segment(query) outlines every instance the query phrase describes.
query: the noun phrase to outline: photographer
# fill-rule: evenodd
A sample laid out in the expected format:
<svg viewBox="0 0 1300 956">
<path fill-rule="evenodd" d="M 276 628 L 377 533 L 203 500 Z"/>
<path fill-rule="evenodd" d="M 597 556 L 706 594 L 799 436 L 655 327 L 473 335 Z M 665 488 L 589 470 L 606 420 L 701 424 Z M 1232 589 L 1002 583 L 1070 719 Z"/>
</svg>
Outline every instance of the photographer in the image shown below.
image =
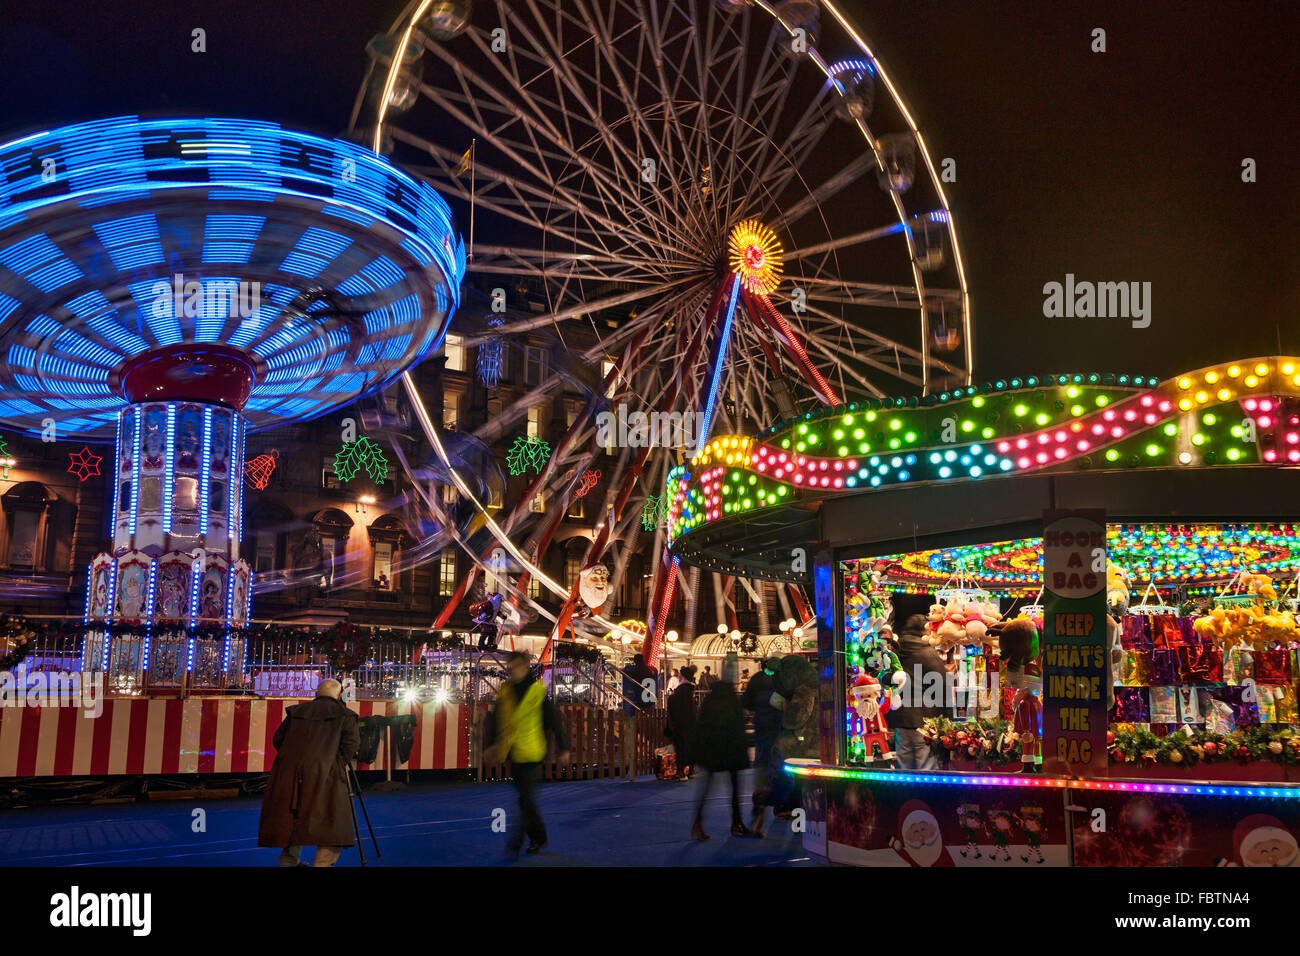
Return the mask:
<svg viewBox="0 0 1300 956">
<path fill-rule="evenodd" d="M 331 679 L 320 683 L 314 700 L 287 708 L 285 717 L 272 739 L 277 752 L 262 803 L 257 846 L 281 848 L 279 866 L 306 866 L 299 858 L 304 845 L 317 846 L 312 867 L 330 867 L 336 862 L 343 848 L 355 845 L 345 766 L 356 756 L 360 741 L 357 716 L 340 701 L 341 683 Z"/>
</svg>

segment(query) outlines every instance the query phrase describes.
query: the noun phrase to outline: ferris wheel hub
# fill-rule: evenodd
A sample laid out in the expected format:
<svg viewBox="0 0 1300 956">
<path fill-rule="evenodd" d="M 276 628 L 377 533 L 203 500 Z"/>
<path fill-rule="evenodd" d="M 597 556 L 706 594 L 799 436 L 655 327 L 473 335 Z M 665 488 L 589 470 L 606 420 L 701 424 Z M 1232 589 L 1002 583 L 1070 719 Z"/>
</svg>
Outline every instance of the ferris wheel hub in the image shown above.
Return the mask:
<svg viewBox="0 0 1300 956">
<path fill-rule="evenodd" d="M 739 276 L 742 284 L 748 291 L 765 295 L 774 291 L 780 282 L 783 266 L 783 252 L 781 244 L 772 230 L 760 221 L 751 219 L 740 223 L 732 229 L 728 243 L 731 271 Z"/>
</svg>

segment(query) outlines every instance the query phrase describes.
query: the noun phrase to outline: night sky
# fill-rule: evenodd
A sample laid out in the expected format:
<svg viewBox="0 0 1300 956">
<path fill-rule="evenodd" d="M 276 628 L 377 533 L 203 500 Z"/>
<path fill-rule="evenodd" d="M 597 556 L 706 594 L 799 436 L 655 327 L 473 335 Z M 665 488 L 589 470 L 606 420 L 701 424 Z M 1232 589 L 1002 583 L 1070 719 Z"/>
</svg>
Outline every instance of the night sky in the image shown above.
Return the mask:
<svg viewBox="0 0 1300 956">
<path fill-rule="evenodd" d="M 947 187 L 957 219 L 974 306 L 977 380 L 1032 371 L 1113 371 L 1165 375 L 1221 360 L 1300 349 L 1300 190 L 1297 186 L 1300 5 L 1290 2 L 1047 3 L 988 0 L 850 2 L 856 21 L 875 45 L 908 102 L 934 157 L 957 160 L 957 182 Z M 0 8 L 0 131 L 5 136 L 107 115 L 168 111 L 251 116 L 330 135 L 343 131 L 366 65 L 364 43 L 400 13 L 401 0 L 100 0 L 94 3 L 6 0 Z M 1120 319 L 1048 319 L 1043 317 L 1043 283 L 1063 280 L 1067 272 L 1080 280 L 1152 282 L 1152 324 L 1141 330 Z M 191 28 L 207 30 L 208 53 L 189 53 Z M 1092 29 L 1106 29 L 1108 53 L 1090 52 Z M 1245 156 L 1258 162 L 1258 183 L 1240 181 Z"/>
</svg>

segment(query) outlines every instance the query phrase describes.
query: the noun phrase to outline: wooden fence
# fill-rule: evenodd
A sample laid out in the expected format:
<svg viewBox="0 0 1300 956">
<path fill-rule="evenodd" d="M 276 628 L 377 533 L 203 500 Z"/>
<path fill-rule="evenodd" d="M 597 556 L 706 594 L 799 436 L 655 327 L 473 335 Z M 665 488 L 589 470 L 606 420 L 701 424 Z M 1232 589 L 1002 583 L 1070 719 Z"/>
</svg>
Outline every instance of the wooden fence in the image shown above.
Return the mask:
<svg viewBox="0 0 1300 956">
<path fill-rule="evenodd" d="M 558 708 L 564 721 L 570 749 L 570 759 L 566 765 L 550 759 L 543 765 L 543 780 L 585 780 L 648 775 L 654 773 L 654 751 L 668 743 L 665 733 L 666 711 L 659 710 L 628 716 L 620 709 L 606 709 L 583 705 L 560 704 Z M 478 707 L 473 721 L 471 755 L 479 781 L 509 777 L 509 761 L 487 765 L 483 764 L 485 711 Z"/>
</svg>

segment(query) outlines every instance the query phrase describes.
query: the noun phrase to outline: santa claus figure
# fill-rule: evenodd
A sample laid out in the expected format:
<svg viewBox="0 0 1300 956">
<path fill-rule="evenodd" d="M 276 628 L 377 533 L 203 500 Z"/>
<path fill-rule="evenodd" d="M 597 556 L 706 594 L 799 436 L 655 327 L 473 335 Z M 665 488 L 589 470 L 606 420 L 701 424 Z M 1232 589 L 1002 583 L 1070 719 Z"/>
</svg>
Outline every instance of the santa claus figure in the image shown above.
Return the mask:
<svg viewBox="0 0 1300 956">
<path fill-rule="evenodd" d="M 602 607 L 610 596 L 609 572 L 605 565 L 590 565 L 579 572 L 578 594 L 583 606 L 575 612 L 575 616 L 586 616 L 599 613 Z"/>
<path fill-rule="evenodd" d="M 865 758 L 868 763 L 875 763 L 875 750 L 879 748 L 881 761 L 893 760 L 896 754 L 891 750 L 888 729 L 883 716 L 889 711 L 892 702 L 890 696 L 883 696 L 880 681 L 864 673 L 855 679 L 851 688 L 854 709 L 861 721 Z"/>
</svg>

